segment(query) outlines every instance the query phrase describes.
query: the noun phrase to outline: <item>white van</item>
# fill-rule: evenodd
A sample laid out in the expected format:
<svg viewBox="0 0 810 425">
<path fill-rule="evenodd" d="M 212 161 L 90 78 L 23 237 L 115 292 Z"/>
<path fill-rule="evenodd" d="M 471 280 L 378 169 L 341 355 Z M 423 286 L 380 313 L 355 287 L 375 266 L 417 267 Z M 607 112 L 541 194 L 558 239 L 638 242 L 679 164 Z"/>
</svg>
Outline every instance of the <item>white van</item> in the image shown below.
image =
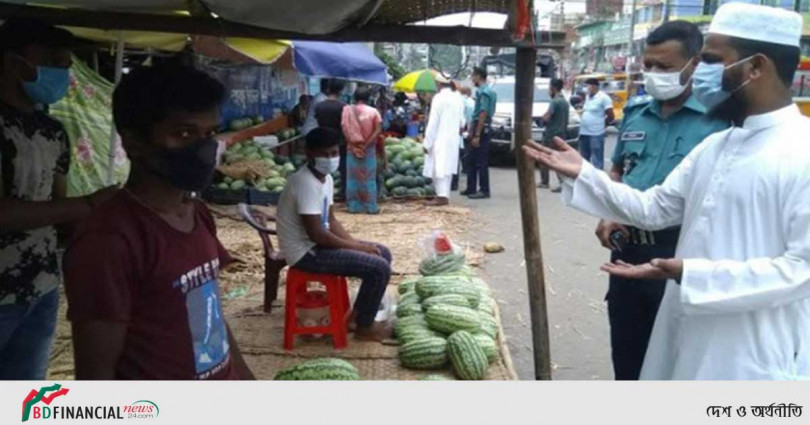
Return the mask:
<svg viewBox="0 0 810 425">
<path fill-rule="evenodd" d="M 513 159 L 515 145 L 513 128 L 515 103 L 514 99 L 515 93 L 515 77 L 511 76 L 505 77 L 496 77 L 491 87 L 497 95 L 496 110 L 492 122 L 492 138 L 490 146 L 490 158 L 506 156 Z M 543 126 L 542 118 L 548 109 L 551 101 L 549 92 L 550 78 L 535 78 L 535 85 L 532 117 L 532 138 L 537 141 L 541 141 L 543 134 Z M 578 112 L 570 105 L 568 130 L 565 138 L 570 142 L 577 140 L 579 134 L 580 118 Z M 564 92 L 565 99 L 570 99 L 570 94 Z"/>
</svg>

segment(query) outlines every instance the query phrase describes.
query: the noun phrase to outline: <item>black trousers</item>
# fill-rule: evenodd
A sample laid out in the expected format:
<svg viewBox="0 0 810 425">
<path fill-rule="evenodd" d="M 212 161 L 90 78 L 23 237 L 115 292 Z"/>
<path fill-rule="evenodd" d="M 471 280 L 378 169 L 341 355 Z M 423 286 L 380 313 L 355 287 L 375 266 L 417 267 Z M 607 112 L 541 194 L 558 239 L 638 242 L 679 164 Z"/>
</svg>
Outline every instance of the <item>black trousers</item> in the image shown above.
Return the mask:
<svg viewBox="0 0 810 425">
<path fill-rule="evenodd" d="M 611 276 L 606 297 L 610 327 L 613 368 L 616 380 L 638 380 L 658 310 L 666 288 L 666 281 L 632 280 Z M 675 254 L 678 230 L 668 230 L 655 233 L 656 244 L 630 244 L 620 253 L 614 251 L 610 261 L 622 260 L 630 264 L 640 264 L 648 262 L 655 258 L 672 258 Z"/>
<path fill-rule="evenodd" d="M 340 193 L 334 197 L 340 200 L 346 200 L 347 169 L 347 146 L 344 141 L 339 147 L 340 149 L 340 155 L 339 172 L 341 177 L 340 186 Z"/>
<path fill-rule="evenodd" d="M 479 147 L 470 147 L 467 177 L 467 190 L 471 193 L 475 193 L 479 191 L 485 194 L 490 194 L 489 173 L 488 164 L 489 166 L 489 149 L 491 137 L 490 126 L 486 125 L 479 141 Z"/>
</svg>

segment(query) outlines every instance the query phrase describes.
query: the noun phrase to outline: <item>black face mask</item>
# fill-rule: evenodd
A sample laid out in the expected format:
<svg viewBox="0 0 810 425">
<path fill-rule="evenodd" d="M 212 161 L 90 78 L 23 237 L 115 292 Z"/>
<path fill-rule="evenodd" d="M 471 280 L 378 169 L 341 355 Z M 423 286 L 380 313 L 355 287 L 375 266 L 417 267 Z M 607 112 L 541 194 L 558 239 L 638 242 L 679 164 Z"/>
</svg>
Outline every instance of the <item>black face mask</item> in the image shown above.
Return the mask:
<svg viewBox="0 0 810 425">
<path fill-rule="evenodd" d="M 149 170 L 167 181 L 176 188 L 186 191 L 200 191 L 211 183 L 216 165 L 216 155 L 218 144 L 214 138 L 209 137 L 201 139 L 186 147 L 170 149 L 164 148 L 154 148 L 151 158 L 144 163 Z"/>
</svg>

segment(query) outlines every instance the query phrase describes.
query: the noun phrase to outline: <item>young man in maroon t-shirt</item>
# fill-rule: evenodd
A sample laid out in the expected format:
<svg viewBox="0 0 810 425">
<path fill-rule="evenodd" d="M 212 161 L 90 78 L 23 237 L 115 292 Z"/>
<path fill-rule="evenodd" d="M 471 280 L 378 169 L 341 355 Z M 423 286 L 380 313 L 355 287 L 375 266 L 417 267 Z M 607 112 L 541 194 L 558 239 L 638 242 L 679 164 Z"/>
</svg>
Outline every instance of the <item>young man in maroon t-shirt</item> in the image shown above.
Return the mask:
<svg viewBox="0 0 810 425">
<path fill-rule="evenodd" d="M 214 221 L 204 204 L 186 197 L 186 192 L 202 190 L 210 181 L 214 171 L 217 142 L 212 138 L 218 127 L 218 107 L 225 90 L 216 80 L 197 70 L 179 65 L 161 65 L 136 69 L 122 79 L 114 94 L 113 103 L 114 121 L 132 164 L 130 176 L 123 190 L 115 197 L 103 205 L 87 220 L 67 251 L 64 266 L 69 319 L 72 323 L 77 379 L 253 379 L 226 324 L 222 311 L 218 283 L 219 270 L 231 260 L 217 238 Z"/>
</svg>

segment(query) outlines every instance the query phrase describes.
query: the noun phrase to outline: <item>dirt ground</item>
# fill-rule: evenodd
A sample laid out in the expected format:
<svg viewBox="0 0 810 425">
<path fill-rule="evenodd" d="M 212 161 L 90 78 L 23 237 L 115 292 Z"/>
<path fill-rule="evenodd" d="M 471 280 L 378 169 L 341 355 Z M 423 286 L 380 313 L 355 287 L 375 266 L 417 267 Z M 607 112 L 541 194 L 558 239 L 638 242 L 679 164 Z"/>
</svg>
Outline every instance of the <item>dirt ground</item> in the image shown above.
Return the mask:
<svg viewBox="0 0 810 425">
<path fill-rule="evenodd" d="M 469 238 L 472 233 L 470 227 L 473 222 L 470 210 L 463 207 L 426 208 L 419 202 L 412 201 L 407 203 L 395 202 L 384 203 L 380 215 L 350 215 L 342 211 L 338 211 L 339 218 L 349 232 L 357 238 L 386 244 L 393 253 L 394 283 L 406 275 L 418 274 L 418 265 L 422 254 L 421 241 L 434 230 L 441 229 L 450 236 L 455 243 L 466 249 L 468 263 L 472 266 L 479 266 L 483 256 L 479 247 L 471 245 Z M 264 275 L 263 251 L 261 241 L 256 231 L 238 219 L 235 207 L 223 207 L 213 206 L 212 210 L 216 218 L 219 238 L 228 251 L 237 259 L 237 263 L 223 271 L 220 280 L 225 316 L 232 316 L 244 307 L 243 299 L 262 291 Z M 63 295 L 57 332 L 52 353 L 49 374 L 50 379 L 64 380 L 74 378 L 73 354 L 70 336 L 70 326 L 65 317 L 66 303 Z M 238 340 L 241 332 L 248 333 L 248 329 L 241 329 L 238 322 L 231 328 Z M 273 214 L 274 208 L 260 209 L 267 214 Z"/>
</svg>

